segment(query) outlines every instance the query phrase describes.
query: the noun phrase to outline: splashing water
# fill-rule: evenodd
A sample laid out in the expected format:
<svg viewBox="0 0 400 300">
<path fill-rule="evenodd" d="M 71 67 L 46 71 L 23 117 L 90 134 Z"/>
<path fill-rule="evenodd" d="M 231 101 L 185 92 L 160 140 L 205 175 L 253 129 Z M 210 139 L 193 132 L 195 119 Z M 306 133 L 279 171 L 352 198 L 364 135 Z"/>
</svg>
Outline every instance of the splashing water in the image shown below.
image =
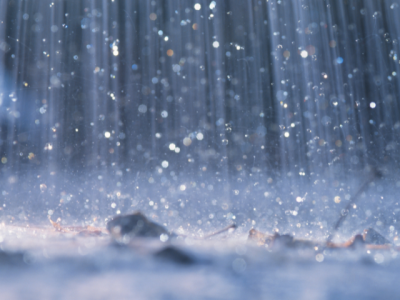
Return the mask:
<svg viewBox="0 0 400 300">
<path fill-rule="evenodd" d="M 245 228 L 255 226 L 311 236 L 325 235 L 347 204 L 357 187 L 368 176 L 370 168 L 380 168 L 384 178 L 371 184 L 358 206 L 351 207 L 350 230 L 374 223 L 397 236 L 397 200 L 392 196 L 397 187 L 398 150 L 400 125 L 399 102 L 399 69 L 400 9 L 397 1 L 221 1 L 35 1 L 0 2 L 0 84 L 1 218 L 5 222 L 46 221 L 48 214 L 65 222 L 103 222 L 108 216 L 139 209 L 173 228 L 181 226 L 191 230 L 213 228 L 232 219 Z"/>
</svg>

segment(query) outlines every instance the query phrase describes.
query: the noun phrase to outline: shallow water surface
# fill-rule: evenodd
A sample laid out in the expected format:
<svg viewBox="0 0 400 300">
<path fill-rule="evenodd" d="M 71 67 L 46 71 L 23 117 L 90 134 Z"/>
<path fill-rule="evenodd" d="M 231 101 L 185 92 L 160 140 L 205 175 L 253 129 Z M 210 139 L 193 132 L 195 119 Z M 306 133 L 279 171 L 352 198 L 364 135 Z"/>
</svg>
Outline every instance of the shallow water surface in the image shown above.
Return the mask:
<svg viewBox="0 0 400 300">
<path fill-rule="evenodd" d="M 397 283 L 400 263 L 397 252 L 389 250 L 369 251 L 364 249 L 354 250 L 324 250 L 317 259 L 316 249 L 305 249 L 301 250 L 283 249 L 272 251 L 247 243 L 247 237 L 243 235 L 223 237 L 218 240 L 203 241 L 199 240 L 177 240 L 167 244 L 149 239 L 137 240 L 127 246 L 115 246 L 107 235 L 96 237 L 81 237 L 55 232 L 53 228 L 35 228 L 2 227 L 1 232 L 2 237 L 0 261 L 0 286 L 3 299 L 205 299 L 396 299 L 400 289 Z M 194 259 L 191 263 L 181 263 L 155 254 L 166 247 L 176 250 L 178 254 L 183 253 Z"/>
</svg>

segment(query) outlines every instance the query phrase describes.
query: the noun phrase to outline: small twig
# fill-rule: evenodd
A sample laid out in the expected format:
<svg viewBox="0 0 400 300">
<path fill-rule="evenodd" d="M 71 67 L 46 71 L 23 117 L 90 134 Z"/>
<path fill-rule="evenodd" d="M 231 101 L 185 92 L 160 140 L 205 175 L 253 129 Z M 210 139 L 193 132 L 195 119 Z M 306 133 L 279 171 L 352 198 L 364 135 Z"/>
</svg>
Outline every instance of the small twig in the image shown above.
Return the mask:
<svg viewBox="0 0 400 300">
<path fill-rule="evenodd" d="M 51 217 L 52 216 L 48 215 L 48 218 L 53 227 L 57 230 L 55 231 L 65 232 L 64 228 L 57 222 L 52 221 Z"/>
<path fill-rule="evenodd" d="M 230 229 L 236 229 L 237 227 L 235 223 L 232 224 L 218 231 L 208 235 L 204 236 L 203 239 L 206 239 L 219 234 L 229 230 Z"/>
<path fill-rule="evenodd" d="M 358 190 L 350 199 L 348 204 L 347 205 L 344 210 L 349 211 L 351 207 L 355 204 L 356 201 L 363 192 L 367 189 L 369 184 L 377 177 L 378 177 L 382 176 L 378 170 L 374 169 L 371 173 L 367 180 L 364 183 Z M 331 243 L 332 240 L 335 233 L 345 219 L 347 215 L 348 214 L 341 214 L 339 218 L 335 224 L 332 230 L 327 239 L 327 244 Z"/>
</svg>

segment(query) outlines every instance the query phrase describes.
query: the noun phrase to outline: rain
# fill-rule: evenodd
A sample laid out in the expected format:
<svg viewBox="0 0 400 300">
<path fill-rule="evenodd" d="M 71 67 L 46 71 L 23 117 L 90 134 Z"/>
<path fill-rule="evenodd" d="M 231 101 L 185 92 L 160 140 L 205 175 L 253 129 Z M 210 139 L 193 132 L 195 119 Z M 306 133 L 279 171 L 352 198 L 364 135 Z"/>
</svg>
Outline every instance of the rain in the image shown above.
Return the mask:
<svg viewBox="0 0 400 300">
<path fill-rule="evenodd" d="M 141 298 L 180 299 L 193 295 L 193 299 L 230 299 L 259 298 L 272 285 L 272 275 L 283 283 L 272 292 L 271 298 L 352 299 L 358 295 L 390 298 L 399 291 L 392 278 L 398 275 L 399 219 L 400 159 L 400 1 L 266 0 L 261 1 L 137 0 L 72 1 L 64 0 L 3 0 L 0 4 L 0 248 L 14 260 L 33 267 L 50 278 L 52 257 L 61 270 L 65 253 L 56 244 L 60 241 L 56 234 L 71 238 L 76 233 L 101 236 L 73 247 L 68 258 L 77 265 L 85 255 L 91 268 L 99 270 L 97 279 L 73 291 L 112 298 L 112 294 L 95 294 L 94 286 L 112 278 L 113 269 L 122 283 L 132 276 L 136 281 L 131 290 L 114 294 L 123 298 L 142 286 L 140 272 L 117 268 L 125 262 L 130 266 L 137 264 L 147 280 L 155 271 L 154 260 L 114 249 L 102 248 L 111 234 L 117 243 L 130 244 L 136 235 L 121 236 L 121 223 L 110 228 L 111 223 L 131 214 L 144 223 L 162 227 L 161 243 L 172 243 L 170 247 L 156 252 L 150 245 L 142 246 L 160 259 L 200 264 L 203 276 L 194 268 L 184 272 L 162 266 L 155 282 L 159 289 L 144 288 Z M 344 254 L 323 247 L 342 244 L 362 234 L 362 239 L 392 246 L 386 251 L 365 250 Z M 292 251 L 280 257 L 279 252 L 287 246 L 277 236 L 312 241 L 312 252 Z M 344 289 L 350 277 L 344 270 L 349 263 L 355 266 L 354 276 L 361 276 L 352 289 Z M 55 277 L 72 285 L 74 274 L 81 274 L 71 267 L 68 271 L 56 273 Z M 59 296 L 64 287 L 58 282 L 46 295 Z M 173 282 L 188 281 L 182 297 Z M 376 282 L 377 288 L 361 289 L 362 280 Z M 27 283 L 26 292 L 45 282 L 36 279 Z M 255 265 L 273 268 L 271 274 L 261 272 Z M 214 281 L 220 286 L 214 291 L 203 289 Z M 261 247 L 250 246 L 247 241 L 252 235 Z M 205 246 L 200 242 L 210 237 L 215 244 Z M 306 277 L 319 282 L 311 295 L 312 284 Z M 286 284 L 292 284 L 296 293 L 283 289 Z M 28 277 L 32 270 L 12 273 Z M 378 280 L 374 272 L 383 274 Z M 8 299 L 24 299 L 22 295 Z M 276 262 L 285 261 L 280 268 Z M 301 265 L 305 260 L 310 268 Z"/>
</svg>

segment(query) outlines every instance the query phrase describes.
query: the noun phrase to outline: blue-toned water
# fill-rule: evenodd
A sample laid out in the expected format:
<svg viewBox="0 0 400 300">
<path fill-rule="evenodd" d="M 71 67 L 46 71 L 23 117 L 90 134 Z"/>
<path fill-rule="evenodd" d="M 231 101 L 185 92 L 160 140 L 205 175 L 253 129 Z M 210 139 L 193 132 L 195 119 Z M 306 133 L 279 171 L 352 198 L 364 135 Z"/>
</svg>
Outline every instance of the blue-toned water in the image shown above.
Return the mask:
<svg viewBox="0 0 400 300">
<path fill-rule="evenodd" d="M 153 220 L 172 229 L 200 235 L 236 222 L 243 233 L 254 227 L 264 231 L 289 233 L 296 236 L 321 240 L 327 238 L 340 215 L 346 216 L 335 238 L 343 239 L 372 226 L 397 244 L 399 209 L 397 195 L 399 187 L 400 98 L 400 5 L 399 1 L 352 0 L 258 1 L 125 0 L 81 1 L 53 0 L 5 0 L 0 2 L 0 219 L 3 226 L 16 225 L 48 224 L 48 216 L 64 225 L 84 225 L 103 226 L 113 215 L 141 210 Z M 358 198 L 352 198 L 363 185 Z"/>
</svg>

